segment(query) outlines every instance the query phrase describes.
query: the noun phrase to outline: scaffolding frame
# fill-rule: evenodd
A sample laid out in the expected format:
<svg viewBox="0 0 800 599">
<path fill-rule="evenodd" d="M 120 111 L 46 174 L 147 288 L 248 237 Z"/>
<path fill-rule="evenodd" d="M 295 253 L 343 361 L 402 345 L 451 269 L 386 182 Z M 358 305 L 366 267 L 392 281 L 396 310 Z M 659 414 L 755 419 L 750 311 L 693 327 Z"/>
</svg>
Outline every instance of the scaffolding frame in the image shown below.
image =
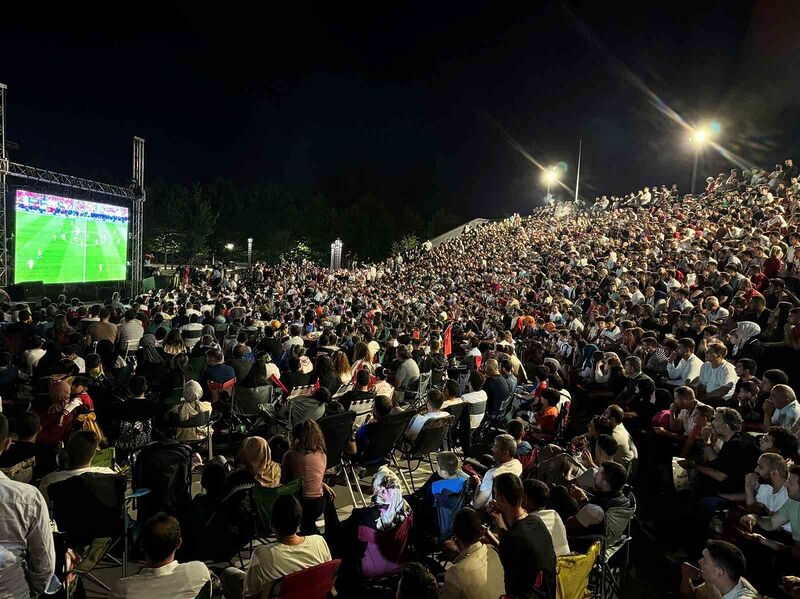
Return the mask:
<svg viewBox="0 0 800 599">
<path fill-rule="evenodd" d="M 7 86 L 0 82 L 0 287 L 6 288 L 9 284 L 10 263 L 8 250 L 9 240 L 7 225 L 7 178 L 13 177 L 45 184 L 66 187 L 94 194 L 102 194 L 126 200 L 131 204 L 131 226 L 129 230 L 129 247 L 130 265 L 126 282 L 133 296 L 141 294 L 143 269 L 143 212 L 146 195 L 144 184 L 144 138 L 133 137 L 133 164 L 131 185 L 126 187 L 119 186 L 12 162 L 8 158 L 6 134 L 6 104 Z"/>
</svg>

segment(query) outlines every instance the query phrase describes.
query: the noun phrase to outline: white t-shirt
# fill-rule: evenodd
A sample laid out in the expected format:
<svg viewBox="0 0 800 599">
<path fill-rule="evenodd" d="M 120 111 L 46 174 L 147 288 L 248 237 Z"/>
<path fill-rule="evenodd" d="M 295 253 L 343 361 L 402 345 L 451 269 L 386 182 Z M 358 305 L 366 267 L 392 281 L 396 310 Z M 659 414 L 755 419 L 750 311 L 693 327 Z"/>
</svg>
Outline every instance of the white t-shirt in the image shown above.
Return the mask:
<svg viewBox="0 0 800 599">
<path fill-rule="evenodd" d="M 323 537 L 319 535 L 304 536 L 302 544 L 291 546 L 276 542 L 258 547 L 253 553 L 246 575 L 243 588 L 243 597 L 258 597 L 265 599 L 269 596 L 274 582 L 284 576 L 331 560 L 331 555 L 327 544 Z"/>
<path fill-rule="evenodd" d="M 796 399 L 782 408 L 779 408 L 774 411 L 772 416 L 771 423 L 774 426 L 778 426 L 791 429 L 800 421 L 800 402 L 799 403 Z"/>
<path fill-rule="evenodd" d="M 485 391 L 481 390 L 476 392 L 465 393 L 462 397 L 465 404 L 483 404 L 482 410 L 476 409 L 474 415 L 471 410 L 469 416 L 470 425 L 470 429 L 476 429 L 480 424 L 485 416 L 486 404 L 488 397 Z M 464 409 L 470 410 L 470 405 L 466 405 Z"/>
<path fill-rule="evenodd" d="M 760 484 L 756 492 L 755 498 L 756 502 L 764 505 L 770 514 L 777 512 L 786 502 L 788 498 L 788 492 L 785 486 L 781 486 L 776 494 L 770 484 Z M 788 521 L 782 528 L 784 531 L 791 533 L 791 525 Z"/>
<path fill-rule="evenodd" d="M 738 380 L 734 365 L 724 360 L 718 367 L 713 368 L 710 362 L 705 362 L 700 369 L 699 379 L 699 383 L 704 385 L 707 393 L 713 392 L 726 385 L 730 385 L 729 391 L 720 399 L 726 400 L 730 399 L 734 393 L 735 385 Z"/>
<path fill-rule="evenodd" d="M 115 584 L 111 594 L 112 599 L 194 599 L 202 588 L 210 579 L 210 574 L 206 565 L 198 561 L 183 563 L 174 561 L 159 568 L 143 568 L 138 574 L 121 579 Z"/>
<path fill-rule="evenodd" d="M 541 518 L 551 535 L 556 556 L 568 555 L 570 552 L 564 523 L 558 513 L 550 509 L 544 509 L 533 513 Z"/>
<path fill-rule="evenodd" d="M 493 485 L 494 477 L 504 473 L 512 473 L 521 476 L 522 472 L 522 466 L 520 462 L 514 458 L 487 471 L 480 485 L 477 489 L 472 504 L 475 509 L 482 509 L 492 497 Z"/>
<path fill-rule="evenodd" d="M 426 422 L 432 419 L 448 417 L 449 413 L 438 411 L 430 413 L 419 414 L 414 417 L 405 433 L 406 437 L 412 440 L 416 439 L 419 433 Z"/>
</svg>

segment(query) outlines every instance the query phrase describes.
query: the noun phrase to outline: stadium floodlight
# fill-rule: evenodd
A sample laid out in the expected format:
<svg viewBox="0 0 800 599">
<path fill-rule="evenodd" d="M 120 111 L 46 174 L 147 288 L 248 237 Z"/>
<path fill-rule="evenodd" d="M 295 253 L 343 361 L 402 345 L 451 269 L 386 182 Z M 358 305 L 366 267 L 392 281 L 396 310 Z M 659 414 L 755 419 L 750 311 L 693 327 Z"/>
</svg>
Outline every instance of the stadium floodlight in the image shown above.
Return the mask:
<svg viewBox="0 0 800 599">
<path fill-rule="evenodd" d="M 542 179 L 545 184 L 547 189 L 546 200 L 550 200 L 550 190 L 551 186 L 559 180 L 559 171 L 557 167 L 553 166 L 553 167 L 546 168 L 542 174 Z"/>
<path fill-rule="evenodd" d="M 714 121 L 707 125 L 702 125 L 692 130 L 689 139 L 694 148 L 694 158 L 692 176 L 691 193 L 694 194 L 695 190 L 698 166 L 700 152 L 702 151 L 703 146 L 710 142 L 711 138 L 719 134 L 721 128 L 718 122 Z"/>
</svg>

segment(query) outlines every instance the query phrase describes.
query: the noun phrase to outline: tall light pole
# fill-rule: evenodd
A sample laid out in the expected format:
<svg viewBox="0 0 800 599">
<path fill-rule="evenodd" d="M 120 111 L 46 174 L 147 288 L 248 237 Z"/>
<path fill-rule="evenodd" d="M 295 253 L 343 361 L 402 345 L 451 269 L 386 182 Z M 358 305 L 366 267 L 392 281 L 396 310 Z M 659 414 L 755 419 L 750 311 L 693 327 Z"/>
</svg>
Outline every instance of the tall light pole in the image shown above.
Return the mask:
<svg viewBox="0 0 800 599">
<path fill-rule="evenodd" d="M 557 182 L 559 178 L 559 173 L 557 167 L 553 166 L 545 169 L 542 175 L 542 179 L 546 186 L 547 192 L 546 201 L 550 201 L 550 193 L 551 185 Z"/>
<path fill-rule="evenodd" d="M 252 262 L 253 242 L 253 238 L 248 238 L 247 241 L 248 266 L 252 267 Z"/>
</svg>

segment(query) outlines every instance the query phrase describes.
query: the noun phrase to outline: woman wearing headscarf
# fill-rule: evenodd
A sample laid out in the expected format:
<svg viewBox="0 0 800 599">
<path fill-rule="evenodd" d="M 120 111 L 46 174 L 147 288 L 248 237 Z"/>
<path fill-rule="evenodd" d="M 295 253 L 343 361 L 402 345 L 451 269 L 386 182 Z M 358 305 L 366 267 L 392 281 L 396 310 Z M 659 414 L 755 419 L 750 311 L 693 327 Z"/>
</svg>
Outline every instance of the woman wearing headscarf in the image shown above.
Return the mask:
<svg viewBox="0 0 800 599">
<path fill-rule="evenodd" d="M 257 487 L 274 488 L 280 486 L 281 474 L 281 466 L 272 459 L 271 450 L 266 440 L 261 437 L 247 437 L 243 441 L 237 455 L 238 469 L 227 478 L 220 503 L 208 525 L 208 534 L 217 540 L 212 549 L 212 555 L 201 557 L 216 561 L 229 559 L 243 546 L 253 539 L 270 531 L 263 530 L 254 497 L 254 491 Z"/>
<path fill-rule="evenodd" d="M 737 327 L 729 335 L 730 342 L 733 346 L 732 355 L 733 360 L 737 360 L 747 358 L 757 360 L 763 352 L 763 348 L 758 338 L 761 332 L 761 328 L 757 323 L 749 321 L 742 321 L 737 323 Z"/>
<path fill-rule="evenodd" d="M 359 527 L 365 527 L 380 531 L 392 531 L 411 515 L 411 508 L 403 498 L 400 479 L 386 466 L 382 466 L 372 478 L 372 493 L 370 505 L 364 508 L 355 508 L 348 519 L 341 526 L 341 531 L 336 540 L 341 543 L 342 565 L 340 576 L 345 587 L 360 578 L 360 566 L 368 545 L 359 540 Z M 394 556 L 384 555 L 384 558 L 391 561 Z"/>
<path fill-rule="evenodd" d="M 53 380 L 50 386 L 49 394 L 51 402 L 46 410 L 40 411 L 41 431 L 37 437 L 37 442 L 44 445 L 54 445 L 61 441 L 65 441 L 73 429 L 75 421 L 79 414 L 93 411 L 94 407 L 91 399 L 86 392 L 89 382 L 83 377 L 65 377 Z"/>
<path fill-rule="evenodd" d="M 212 409 L 211 403 L 202 400 L 203 394 L 202 388 L 198 382 L 190 380 L 184 384 L 183 401 L 171 410 L 176 415 L 178 422 L 185 421 L 204 412 L 211 413 Z M 198 441 L 207 438 L 207 432 L 205 427 L 183 428 L 178 427 L 176 431 L 175 439 L 182 442 L 191 441 Z"/>
</svg>

